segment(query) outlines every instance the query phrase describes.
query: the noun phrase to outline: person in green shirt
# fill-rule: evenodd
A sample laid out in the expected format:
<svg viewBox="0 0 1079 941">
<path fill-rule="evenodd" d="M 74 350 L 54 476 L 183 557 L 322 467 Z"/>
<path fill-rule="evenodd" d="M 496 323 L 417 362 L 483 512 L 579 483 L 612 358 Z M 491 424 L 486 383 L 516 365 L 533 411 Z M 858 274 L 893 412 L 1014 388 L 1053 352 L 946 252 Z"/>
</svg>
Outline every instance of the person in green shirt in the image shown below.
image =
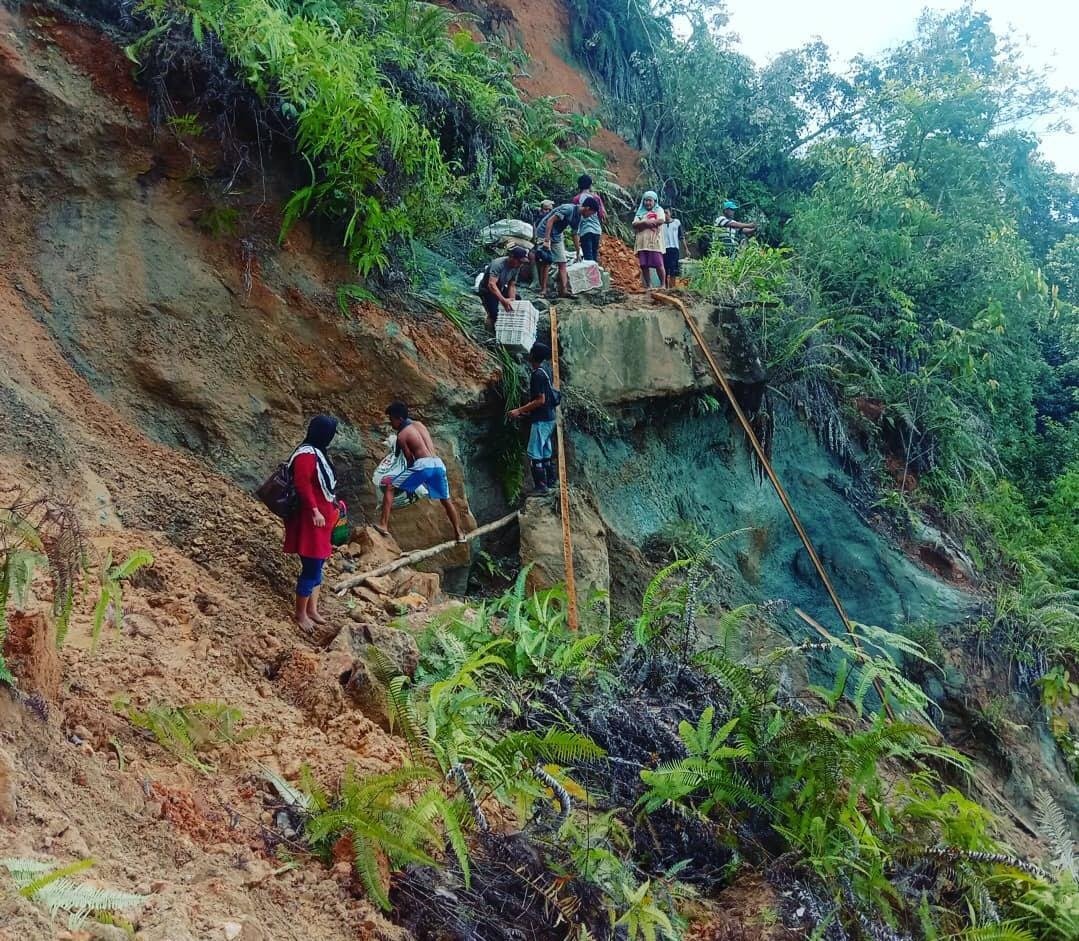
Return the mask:
<svg viewBox="0 0 1079 941">
<path fill-rule="evenodd" d="M 742 222 L 735 219 L 735 212 L 739 207 L 735 201 L 727 200 L 723 203 L 721 215 L 715 219 L 715 226 L 722 229 L 720 238 L 728 254 L 734 254 L 737 250 L 742 239 L 756 234 L 757 228 L 755 224 Z"/>
</svg>

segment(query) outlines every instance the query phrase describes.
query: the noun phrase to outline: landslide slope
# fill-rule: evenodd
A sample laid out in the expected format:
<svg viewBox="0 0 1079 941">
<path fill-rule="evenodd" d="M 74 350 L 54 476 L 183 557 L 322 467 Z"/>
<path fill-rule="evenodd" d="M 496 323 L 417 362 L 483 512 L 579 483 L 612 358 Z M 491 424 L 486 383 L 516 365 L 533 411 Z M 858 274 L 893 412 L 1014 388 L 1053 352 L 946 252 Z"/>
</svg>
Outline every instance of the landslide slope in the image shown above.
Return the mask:
<svg viewBox="0 0 1079 941">
<path fill-rule="evenodd" d="M 379 771 L 401 763 L 400 743 L 345 698 L 339 680 L 354 664 L 348 649 L 322 652 L 318 638 L 300 638 L 287 618 L 293 571 L 279 551 L 280 525 L 248 496 L 249 487 L 290 451 L 310 413 L 328 410 L 343 417 L 341 473 L 359 522 L 373 499 L 367 477 L 381 456 L 386 402 L 406 395 L 440 432 L 439 445 L 449 460 L 454 498 L 468 511 L 467 490 L 499 494 L 488 480 L 463 481 L 460 455 L 477 441 L 459 428 L 463 415 L 481 406 L 493 363 L 444 320 L 385 313 L 372 305 L 340 312 L 335 289 L 352 274 L 301 228 L 282 249 L 275 245 L 279 206 L 271 186 L 246 194 L 244 231 L 217 240 L 197 223 L 214 207 L 194 168 L 200 155 L 150 128 L 144 93 L 133 84 L 124 54 L 96 28 L 30 7 L 0 12 L 0 210 L 6 229 L 0 253 L 0 420 L 5 430 L 0 463 L 4 505 L 47 494 L 72 506 L 82 521 L 92 580 L 106 551 L 120 560 L 139 547 L 152 551 L 156 563 L 125 587 L 123 632 L 107 629 L 98 650 L 90 652 L 91 597 L 80 597 L 66 645 L 56 654 L 45 618 L 46 592 L 26 617 L 13 615 L 8 651 L 24 691 L 45 697 L 48 721 L 0 694 L 0 793 L 14 794 L 16 817 L 0 820 L 1 854 L 59 861 L 93 857 L 95 884 L 150 896 L 139 920 L 140 937 L 178 941 L 227 937 L 293 939 L 398 936 L 351 885 L 351 875 L 314 863 L 275 874 L 261 770 L 274 769 L 294 779 L 302 761 L 331 785 L 347 765 Z M 140 707 L 216 700 L 238 708 L 257 735 L 216 755 L 217 774 L 203 777 L 117 716 L 120 697 Z M 23 941 L 58 937 L 61 923 L 16 896 L 6 875 L 0 878 L 0 938 Z M 394 525 L 403 545 L 429 543 L 447 524 L 436 506 L 402 512 Z M 328 603 L 332 622 L 346 624 L 346 609 Z M 368 605 L 371 625 L 389 617 Z M 445 563 L 452 568 L 466 560 L 462 550 Z"/>
</svg>

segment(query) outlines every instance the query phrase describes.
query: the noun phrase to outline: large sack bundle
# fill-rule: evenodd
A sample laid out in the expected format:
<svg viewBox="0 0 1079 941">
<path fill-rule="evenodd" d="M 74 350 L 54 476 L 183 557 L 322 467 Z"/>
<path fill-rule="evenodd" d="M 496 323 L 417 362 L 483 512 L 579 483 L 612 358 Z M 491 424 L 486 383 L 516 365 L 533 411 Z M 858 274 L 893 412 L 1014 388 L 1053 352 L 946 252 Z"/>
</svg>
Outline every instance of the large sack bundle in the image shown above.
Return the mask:
<svg viewBox="0 0 1079 941">
<path fill-rule="evenodd" d="M 497 244 L 503 239 L 511 237 L 529 240 L 533 239 L 533 226 L 521 220 L 511 219 L 502 219 L 482 229 L 480 235 L 482 241 L 485 246 L 492 246 Z"/>
</svg>

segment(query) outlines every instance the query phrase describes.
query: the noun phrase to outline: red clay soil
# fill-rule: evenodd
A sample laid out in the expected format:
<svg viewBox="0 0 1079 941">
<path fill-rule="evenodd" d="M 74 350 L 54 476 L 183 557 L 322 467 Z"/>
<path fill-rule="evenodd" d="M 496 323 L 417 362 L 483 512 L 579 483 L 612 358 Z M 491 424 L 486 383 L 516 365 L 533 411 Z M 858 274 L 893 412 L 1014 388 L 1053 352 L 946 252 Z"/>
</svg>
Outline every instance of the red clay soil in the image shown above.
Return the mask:
<svg viewBox="0 0 1079 941">
<path fill-rule="evenodd" d="M 540 0 L 507 0 L 505 6 L 487 3 L 487 18 L 491 25 L 489 39 L 516 41 L 530 58 L 516 84 L 528 97 L 551 97 L 556 99 L 556 107 L 566 112 L 593 114 L 599 109 L 599 102 L 589 80 L 582 70 L 566 60 L 570 47 L 570 14 L 565 4 L 544 2 Z M 607 159 L 607 168 L 620 186 L 631 187 L 637 182 L 641 171 L 641 154 L 609 129 L 601 128 L 589 143 Z"/>
<path fill-rule="evenodd" d="M 518 81 L 518 86 L 531 97 L 556 97 L 561 110 L 590 113 L 597 107 L 597 101 L 586 78 L 578 69 L 566 62 L 560 51 L 569 49 L 569 12 L 564 4 L 545 2 L 541 0 L 510 0 L 508 6 L 516 23 L 521 44 L 530 60 L 525 67 L 525 76 Z"/>
<path fill-rule="evenodd" d="M 100 32 L 85 24 L 61 20 L 49 14 L 47 8 L 34 6 L 28 9 L 34 14 L 31 21 L 34 37 L 41 45 L 57 45 L 66 59 L 76 66 L 90 81 L 96 92 L 112 99 L 131 111 L 139 119 L 148 119 L 148 106 L 145 94 L 135 84 L 131 62 L 119 47 L 109 42 L 103 42 Z"/>
<path fill-rule="evenodd" d="M 607 169 L 616 182 L 629 189 L 634 189 L 639 183 L 642 171 L 642 153 L 632 147 L 622 138 L 606 128 L 601 128 L 588 144 L 607 158 Z"/>
<path fill-rule="evenodd" d="M 605 234 L 601 237 L 600 258 L 601 264 L 610 274 L 612 286 L 627 293 L 635 293 L 643 291 L 638 261 L 632 248 L 616 237 Z"/>
</svg>

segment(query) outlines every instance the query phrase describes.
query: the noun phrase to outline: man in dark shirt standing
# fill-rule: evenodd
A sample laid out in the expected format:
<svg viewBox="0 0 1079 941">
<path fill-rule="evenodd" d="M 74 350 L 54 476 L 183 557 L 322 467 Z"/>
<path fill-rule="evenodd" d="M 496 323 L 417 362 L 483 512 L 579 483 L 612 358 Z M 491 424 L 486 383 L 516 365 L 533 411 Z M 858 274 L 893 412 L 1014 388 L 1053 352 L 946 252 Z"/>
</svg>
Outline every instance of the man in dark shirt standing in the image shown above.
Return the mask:
<svg viewBox="0 0 1079 941">
<path fill-rule="evenodd" d="M 508 412 L 509 417 L 516 418 L 528 415 L 532 421 L 527 451 L 530 461 L 536 494 L 545 494 L 555 483 L 555 473 L 552 462 L 553 452 L 552 438 L 555 428 L 555 405 L 552 381 L 543 364 L 552 351 L 545 344 L 536 342 L 530 350 L 529 360 L 532 371 L 530 386 L 530 401 L 519 407 Z"/>
<path fill-rule="evenodd" d="M 558 268 L 558 288 L 560 296 L 569 296 L 569 287 L 567 267 L 568 259 L 565 243 L 565 233 L 568 228 L 574 235 L 576 256 L 580 257 L 581 251 L 578 230 L 582 219 L 588 219 L 599 211 L 600 205 L 595 196 L 588 196 L 578 205 L 566 203 L 553 209 L 542 218 L 537 225 L 534 233 L 541 295 L 547 293 L 549 268 L 553 262 Z"/>
</svg>

